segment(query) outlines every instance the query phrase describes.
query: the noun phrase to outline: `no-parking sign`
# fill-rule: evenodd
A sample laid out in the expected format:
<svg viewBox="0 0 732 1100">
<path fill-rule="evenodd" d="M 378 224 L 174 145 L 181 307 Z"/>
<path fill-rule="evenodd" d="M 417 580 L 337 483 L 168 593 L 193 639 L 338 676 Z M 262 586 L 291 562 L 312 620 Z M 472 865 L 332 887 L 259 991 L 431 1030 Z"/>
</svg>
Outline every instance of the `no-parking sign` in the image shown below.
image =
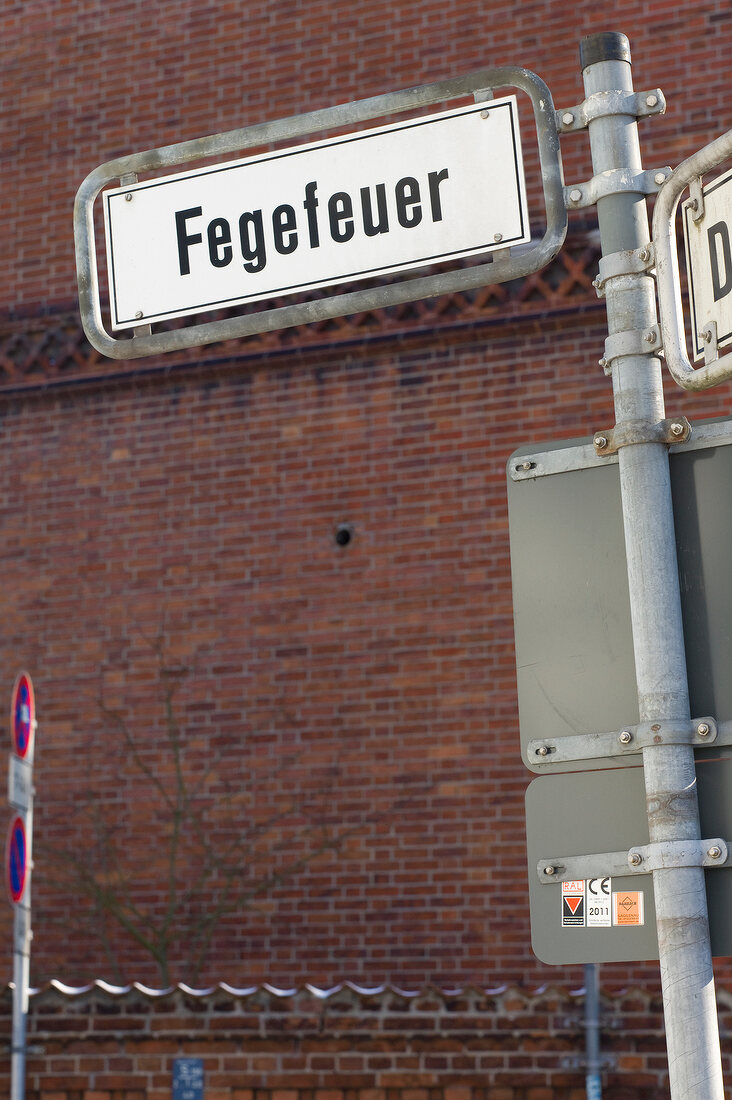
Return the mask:
<svg viewBox="0 0 732 1100">
<path fill-rule="evenodd" d="M 11 735 L 14 749 L 17 755 L 22 759 L 32 758 L 32 750 L 36 723 L 35 716 L 35 705 L 33 685 L 30 675 L 24 671 L 17 676 L 13 689 L 11 700 Z"/>
<path fill-rule="evenodd" d="M 17 905 L 22 902 L 25 892 L 28 876 L 28 858 L 26 830 L 22 816 L 18 815 L 11 820 L 6 846 L 6 880 L 9 894 L 12 902 Z"/>
</svg>

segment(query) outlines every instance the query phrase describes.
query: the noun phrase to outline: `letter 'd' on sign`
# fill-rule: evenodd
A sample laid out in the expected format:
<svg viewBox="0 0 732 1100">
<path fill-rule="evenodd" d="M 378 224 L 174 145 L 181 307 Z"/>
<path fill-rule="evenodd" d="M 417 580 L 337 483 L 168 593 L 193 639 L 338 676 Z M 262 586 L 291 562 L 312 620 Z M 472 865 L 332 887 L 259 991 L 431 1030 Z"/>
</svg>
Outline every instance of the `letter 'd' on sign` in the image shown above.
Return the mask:
<svg viewBox="0 0 732 1100">
<path fill-rule="evenodd" d="M 703 186 L 703 212 L 701 217 L 690 200 L 684 204 L 683 217 L 689 284 L 689 294 L 691 321 L 691 337 L 696 360 L 705 357 L 705 351 L 715 339 L 717 350 L 732 345 L 732 171 Z"/>
</svg>

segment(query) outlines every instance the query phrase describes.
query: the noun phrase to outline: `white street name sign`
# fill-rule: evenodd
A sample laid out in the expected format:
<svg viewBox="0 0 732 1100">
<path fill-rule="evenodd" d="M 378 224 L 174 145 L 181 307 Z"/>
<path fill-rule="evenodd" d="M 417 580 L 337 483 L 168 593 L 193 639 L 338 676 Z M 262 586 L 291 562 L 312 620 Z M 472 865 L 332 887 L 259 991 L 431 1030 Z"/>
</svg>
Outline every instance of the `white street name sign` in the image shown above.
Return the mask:
<svg viewBox="0 0 732 1100">
<path fill-rule="evenodd" d="M 704 332 L 716 323 L 716 339 L 718 349 L 732 344 L 732 170 L 703 187 L 704 214 L 696 221 L 691 201 L 684 204 L 683 219 L 689 279 L 689 291 L 692 329 L 691 336 L 696 360 L 705 356 Z"/>
<path fill-rule="evenodd" d="M 120 329 L 397 272 L 485 253 L 531 240 L 515 97 L 511 96 L 436 114 L 104 191 L 104 208 L 112 326 Z"/>
</svg>

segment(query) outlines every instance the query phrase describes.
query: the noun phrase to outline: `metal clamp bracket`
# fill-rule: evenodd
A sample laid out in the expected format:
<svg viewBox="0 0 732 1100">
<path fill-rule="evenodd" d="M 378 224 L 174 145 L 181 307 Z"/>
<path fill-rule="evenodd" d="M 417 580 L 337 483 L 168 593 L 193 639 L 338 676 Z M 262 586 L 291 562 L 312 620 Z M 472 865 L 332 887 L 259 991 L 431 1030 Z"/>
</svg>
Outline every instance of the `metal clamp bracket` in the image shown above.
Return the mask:
<svg viewBox="0 0 732 1100">
<path fill-rule="evenodd" d="M 705 202 L 701 176 L 693 178 L 689 185 L 689 196 L 688 205 L 691 211 L 693 220 L 697 223 L 703 219 L 705 212 Z"/>
<path fill-rule="evenodd" d="M 662 843 L 631 847 L 628 853 L 628 864 L 632 873 L 648 873 L 662 869 L 689 867 L 722 867 L 728 862 L 729 854 L 727 842 L 721 838 L 695 841 L 689 840 L 667 841 Z"/>
<path fill-rule="evenodd" d="M 678 744 L 690 744 L 698 747 L 712 744 L 717 741 L 719 732 L 717 722 L 711 716 L 685 722 L 653 721 L 625 727 L 621 731 L 581 734 L 533 740 L 527 745 L 527 757 L 532 765 L 554 765 L 562 762 L 631 755 L 652 746 Z"/>
<path fill-rule="evenodd" d="M 718 359 L 719 350 L 718 347 L 718 335 L 717 322 L 711 319 L 705 327 L 703 331 L 699 334 L 704 346 L 705 365 L 709 365 Z"/>
<path fill-rule="evenodd" d="M 556 112 L 557 126 L 561 133 L 583 130 L 593 119 L 614 115 L 628 115 L 638 118 L 665 113 L 666 103 L 663 92 L 657 88 L 645 92 L 629 93 L 619 90 L 610 90 L 593 94 L 579 104 Z"/>
<path fill-rule="evenodd" d="M 652 424 L 642 421 L 631 421 L 617 425 L 612 429 L 597 431 L 592 439 L 596 453 L 603 456 L 614 454 L 622 447 L 640 443 L 661 443 L 669 445 L 684 442 L 690 438 L 692 427 L 686 417 L 680 416 Z"/>
<path fill-rule="evenodd" d="M 651 354 L 660 352 L 662 348 L 662 341 L 659 325 L 654 325 L 644 330 L 629 330 L 612 334 L 606 338 L 604 356 L 599 360 L 599 364 L 603 369 L 606 375 L 610 375 L 613 361 L 623 356 L 634 356 Z"/>
<path fill-rule="evenodd" d="M 593 281 L 598 297 L 603 297 L 605 293 L 605 285 L 611 279 L 623 276 L 642 275 L 650 272 L 654 268 L 655 258 L 653 245 L 650 243 L 639 249 L 621 251 L 601 257 L 599 263 L 599 274 Z"/>
<path fill-rule="evenodd" d="M 613 852 L 576 856 L 559 856 L 541 859 L 537 862 L 537 874 L 541 884 L 550 885 L 564 881 L 651 873 L 655 870 L 691 867 L 718 868 L 726 866 L 729 860 L 729 843 L 720 837 L 703 840 L 689 840 L 671 841 L 643 846 L 633 846 L 627 851 Z"/>
<path fill-rule="evenodd" d="M 630 169 L 617 169 L 609 170 L 579 184 L 564 187 L 565 201 L 568 209 L 578 209 L 595 205 L 600 198 L 625 192 L 631 192 L 649 195 L 657 192 L 671 173 L 671 168 L 667 166 L 659 169 L 653 169 L 637 173 Z"/>
</svg>

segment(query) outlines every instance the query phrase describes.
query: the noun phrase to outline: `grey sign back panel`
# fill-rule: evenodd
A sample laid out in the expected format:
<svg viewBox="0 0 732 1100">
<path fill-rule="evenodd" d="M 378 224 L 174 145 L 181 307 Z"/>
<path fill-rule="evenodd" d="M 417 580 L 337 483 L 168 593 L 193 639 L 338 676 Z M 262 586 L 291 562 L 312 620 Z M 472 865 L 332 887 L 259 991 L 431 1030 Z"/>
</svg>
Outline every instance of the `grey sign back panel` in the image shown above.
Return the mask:
<svg viewBox="0 0 732 1100">
<path fill-rule="evenodd" d="M 718 446 L 671 454 L 671 473 L 687 664 L 692 715 L 712 715 L 719 722 L 732 720 L 732 446 Z"/>
<path fill-rule="evenodd" d="M 612 464 L 508 483 L 508 494 L 519 714 L 523 760 L 534 771 L 547 771 L 527 756 L 526 747 L 531 740 L 621 729 L 639 721 L 635 676 L 618 467 Z M 565 765 L 564 771 L 598 768 L 596 760 Z M 524 456 L 569 445 L 525 447 L 518 454 Z M 638 764 L 638 759 L 625 757 L 617 765 Z"/>
<path fill-rule="evenodd" d="M 618 469 L 616 461 L 603 465 L 517 481 L 509 478 L 508 489 L 520 731 L 523 761 L 534 771 L 626 767 L 641 762 L 638 755 L 544 766 L 528 756 L 527 743 L 542 738 L 614 731 L 639 723 Z M 714 716 L 718 722 L 732 721 L 732 517 L 732 445 L 703 445 L 703 425 L 699 425 L 690 443 L 671 450 L 671 473 L 692 717 Z M 521 448 L 515 455 L 523 457 L 592 442 L 588 439 Z M 696 754 L 732 755 L 732 748 L 714 750 L 713 746 Z"/>
<path fill-rule="evenodd" d="M 652 875 L 614 876 L 611 891 L 642 891 L 644 896 L 644 924 L 640 927 L 562 927 L 562 894 L 560 882 L 542 885 L 535 869 L 540 859 L 621 851 L 648 843 L 648 835 L 642 767 L 601 771 L 555 774 L 535 778 L 526 791 L 526 810 L 529 894 L 533 951 L 543 962 L 555 964 L 644 961 L 658 958 Z M 719 837 L 732 842 L 732 759 L 717 759 L 698 764 L 697 769 L 702 835 L 705 839 Z M 710 919 L 712 950 L 714 956 L 732 956 L 732 867 L 705 871 Z"/>
<path fill-rule="evenodd" d="M 625 962 L 658 959 L 658 951 L 651 877 L 630 875 L 612 879 L 612 890 L 644 891 L 645 914 L 643 926 L 602 928 L 562 927 L 562 893 L 560 882 L 542 885 L 535 870 L 539 859 L 573 855 L 593 855 L 604 852 L 626 850 L 635 845 L 649 843 L 642 769 L 636 767 L 603 771 L 555 774 L 539 777 L 530 784 L 526 793 L 526 811 L 529 893 L 531 916 L 532 947 L 538 958 L 547 963 Z"/>
</svg>

